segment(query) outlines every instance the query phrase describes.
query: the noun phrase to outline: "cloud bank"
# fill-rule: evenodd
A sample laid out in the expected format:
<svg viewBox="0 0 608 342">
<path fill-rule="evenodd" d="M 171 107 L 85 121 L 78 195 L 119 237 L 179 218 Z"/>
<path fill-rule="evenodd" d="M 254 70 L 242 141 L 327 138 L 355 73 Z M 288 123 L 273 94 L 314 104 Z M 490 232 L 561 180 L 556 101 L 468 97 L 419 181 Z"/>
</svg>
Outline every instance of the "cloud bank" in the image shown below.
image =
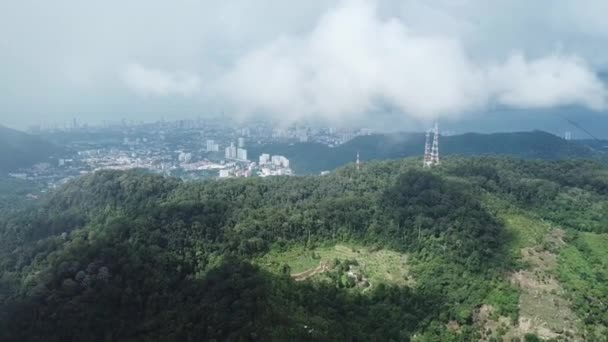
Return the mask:
<svg viewBox="0 0 608 342">
<path fill-rule="evenodd" d="M 470 112 L 480 116 L 497 108 L 529 113 L 537 109 L 572 106 L 600 119 L 596 111 L 606 114 L 606 85 L 597 75 L 608 70 L 608 50 L 600 48 L 608 41 L 607 0 L 327 0 L 287 1 L 269 0 L 193 1 L 144 0 L 88 2 L 75 0 L 35 1 L 0 1 L 0 123 L 23 127 L 33 123 L 63 123 L 75 117 L 92 122 L 123 119 L 146 120 L 193 117 L 218 114 L 251 116 L 264 115 L 281 120 L 316 119 L 363 124 L 384 121 L 397 126 L 397 119 L 424 123 L 434 117 L 467 119 Z"/>
<path fill-rule="evenodd" d="M 147 68 L 139 64 L 133 63 L 126 67 L 122 76 L 125 83 L 130 89 L 140 94 L 145 95 L 165 96 L 172 95 L 191 96 L 197 93 L 200 89 L 200 78 L 196 75 L 189 74 L 182 72 L 170 72 L 158 69 Z"/>
<path fill-rule="evenodd" d="M 568 105 L 581 105 L 593 110 L 602 110 L 606 108 L 608 92 L 605 85 L 583 60 L 575 56 L 552 55 L 534 60 L 528 61 L 520 54 L 514 54 L 504 64 L 488 68 L 488 81 L 489 87 L 493 92 L 496 101 L 504 105 L 519 108 L 547 108 Z"/>
<path fill-rule="evenodd" d="M 442 117 L 454 117 L 466 112 L 482 110 L 491 104 L 520 108 L 547 108 L 566 105 L 579 105 L 595 110 L 606 109 L 607 89 L 590 67 L 580 58 L 574 55 L 552 54 L 528 60 L 522 53 L 514 53 L 503 61 L 479 62 L 470 57 L 459 39 L 436 35 L 422 34 L 413 30 L 403 21 L 397 18 L 381 19 L 374 2 L 361 0 L 344 1 L 322 16 L 312 31 L 301 36 L 284 36 L 246 54 L 237 60 L 233 68 L 218 80 L 218 94 L 234 103 L 241 113 L 269 113 L 294 119 L 317 118 L 341 121 L 363 116 L 381 106 L 387 104 L 416 119 L 427 120 Z"/>
</svg>

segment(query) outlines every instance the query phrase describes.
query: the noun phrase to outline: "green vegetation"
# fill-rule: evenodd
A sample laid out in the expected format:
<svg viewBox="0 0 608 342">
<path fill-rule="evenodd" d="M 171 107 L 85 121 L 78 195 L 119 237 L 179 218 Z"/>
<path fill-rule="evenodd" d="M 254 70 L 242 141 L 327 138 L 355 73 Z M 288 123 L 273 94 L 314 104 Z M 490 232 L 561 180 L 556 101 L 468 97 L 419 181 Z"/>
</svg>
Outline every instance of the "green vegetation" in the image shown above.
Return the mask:
<svg viewBox="0 0 608 342">
<path fill-rule="evenodd" d="M 334 147 L 330 147 L 317 143 L 277 143 L 254 146 L 249 147 L 251 157 L 256 158 L 262 153 L 267 153 L 283 155 L 289 158 L 292 166 L 298 174 L 317 174 L 325 170 L 331 170 L 353 162 L 358 152 L 364 161 L 395 159 L 422 155 L 425 138 L 424 133 L 396 133 L 394 134 L 379 134 L 358 137 L 344 144 Z M 602 153 L 588 147 L 588 141 L 582 144 L 575 141 L 567 141 L 555 135 L 541 131 L 525 132 L 484 134 L 471 133 L 459 135 L 441 137 L 442 145 L 442 155 L 447 156 L 455 155 L 462 156 L 500 155 L 531 159 L 557 160 L 562 159 L 592 159 L 606 161 L 606 156 Z"/>
<path fill-rule="evenodd" d="M 40 192 L 40 187 L 36 184 L 32 182 L 3 176 L 0 175 L 0 218 L 7 215 L 10 212 L 19 210 L 36 202 Z"/>
<path fill-rule="evenodd" d="M 368 163 L 359 171 L 350 166 L 323 177 L 284 177 L 184 183 L 179 180 L 135 171 L 126 172 L 104 171 L 71 182 L 32 207 L 5 211 L 0 222 L 0 340 L 328 340 L 370 340 L 467 341 L 489 336 L 525 339 L 567 334 L 556 330 L 567 310 L 559 318 L 541 317 L 550 331 L 522 327 L 522 317 L 552 314 L 530 299 L 549 298 L 562 308 L 571 305 L 563 297 L 570 297 L 574 310 L 588 327 L 585 338 L 601 340 L 608 310 L 605 284 L 607 217 L 565 198 L 574 194 L 597 205 L 608 201 L 608 181 L 605 168 L 597 163 L 547 162 L 488 157 L 447 159 L 439 169 L 422 170 L 418 159 Z M 570 239 L 561 238 L 559 226 L 575 232 Z M 565 294 L 551 275 L 556 266 Z"/>
<path fill-rule="evenodd" d="M 558 271 L 559 277 L 568 292 L 574 308 L 583 320 L 589 338 L 595 337 L 598 341 L 608 336 L 608 311 L 606 305 L 608 301 L 608 248 L 608 235 L 601 235 L 590 233 L 574 233 L 568 238 L 572 241 L 567 247 L 563 248 L 559 256 L 559 266 Z"/>
<path fill-rule="evenodd" d="M 282 273 L 284 265 L 288 265 L 292 275 L 313 269 L 324 263 L 330 263 L 336 260 L 343 262 L 348 261 L 356 261 L 357 265 L 361 270 L 362 274 L 366 276 L 371 284 L 376 285 L 382 283 L 399 286 L 412 285 L 414 281 L 408 270 L 407 255 L 386 249 L 369 248 L 361 245 L 347 245 L 340 244 L 332 246 L 312 248 L 297 247 L 291 248 L 286 251 L 272 251 L 255 261 L 261 266 L 276 273 Z"/>
<path fill-rule="evenodd" d="M 19 168 L 28 167 L 40 162 L 48 162 L 50 156 L 64 152 L 61 148 L 38 137 L 17 131 L 0 125 L 0 174 L 16 170 Z"/>
</svg>

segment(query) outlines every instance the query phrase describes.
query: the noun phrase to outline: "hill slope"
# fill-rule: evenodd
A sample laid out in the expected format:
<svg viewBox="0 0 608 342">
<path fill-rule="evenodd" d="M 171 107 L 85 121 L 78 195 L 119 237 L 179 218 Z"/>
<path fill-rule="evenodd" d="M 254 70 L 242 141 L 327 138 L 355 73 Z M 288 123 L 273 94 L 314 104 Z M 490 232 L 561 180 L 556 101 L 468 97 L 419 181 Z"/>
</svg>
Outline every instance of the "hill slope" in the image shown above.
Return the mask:
<svg viewBox="0 0 608 342">
<path fill-rule="evenodd" d="M 374 135 L 358 137 L 342 145 L 332 148 L 321 144 L 309 143 L 285 144 L 272 144 L 250 147 L 252 157 L 256 158 L 262 153 L 267 153 L 283 155 L 287 157 L 298 174 L 317 174 L 324 170 L 331 170 L 354 161 L 358 151 L 363 161 L 391 159 L 419 156 L 423 154 L 425 139 L 425 135 L 421 133 L 400 133 L 385 135 Z M 573 141 L 567 141 L 554 135 L 540 131 L 526 132 L 485 134 L 469 133 L 461 135 L 441 137 L 440 142 L 440 151 L 443 156 L 456 155 L 472 156 L 489 155 L 504 155 L 530 159 L 543 159 L 547 160 L 568 159 L 605 159 L 604 154 L 587 146 Z"/>
<path fill-rule="evenodd" d="M 48 161 L 50 156 L 53 156 L 63 152 L 61 148 L 35 136 L 18 131 L 2 126 L 0 126 L 0 173 L 9 172 L 24 167 L 28 167 L 36 163 Z"/>
<path fill-rule="evenodd" d="M 536 335 L 548 338 L 600 340 L 608 325 L 606 253 L 608 246 L 608 168 L 592 162 L 547 162 L 505 158 L 448 158 L 439 169 L 423 170 L 416 159 L 366 163 L 359 172 L 350 166 L 323 177 L 284 177 L 184 183 L 176 179 L 135 172 L 103 171 L 71 182 L 35 207 L 8 214 L 0 222 L 0 340 L 7 340 L 285 340 L 488 340 L 501 337 L 534 339 Z"/>
</svg>

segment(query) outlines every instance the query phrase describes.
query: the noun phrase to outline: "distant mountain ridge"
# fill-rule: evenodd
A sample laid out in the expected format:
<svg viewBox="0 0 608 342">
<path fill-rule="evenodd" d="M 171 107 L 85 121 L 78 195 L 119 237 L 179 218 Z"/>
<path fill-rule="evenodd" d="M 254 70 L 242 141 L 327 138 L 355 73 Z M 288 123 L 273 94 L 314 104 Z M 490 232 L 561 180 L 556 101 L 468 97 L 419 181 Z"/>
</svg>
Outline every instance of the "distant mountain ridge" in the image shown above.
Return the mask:
<svg viewBox="0 0 608 342">
<path fill-rule="evenodd" d="M 17 170 L 17 169 L 30 166 L 40 162 L 48 161 L 50 156 L 62 153 L 63 149 L 41 138 L 0 125 L 0 173 L 4 173 Z"/>
<path fill-rule="evenodd" d="M 250 148 L 252 157 L 256 158 L 262 153 L 280 154 L 289 158 L 297 174 L 305 174 L 318 173 L 324 170 L 331 170 L 354 161 L 358 152 L 362 161 L 403 158 L 423 155 L 425 137 L 425 133 L 395 133 L 393 134 L 377 134 L 358 137 L 342 145 L 332 148 L 316 143 L 276 144 L 257 145 Z M 504 155 L 530 159 L 556 160 L 563 159 L 585 159 L 606 160 L 605 154 L 592 146 L 583 142 L 567 141 L 555 135 L 542 131 L 533 131 L 529 132 L 497 133 L 488 134 L 470 133 L 459 135 L 440 137 L 440 151 L 442 156 L 455 155 L 471 156 L 478 155 Z"/>
</svg>

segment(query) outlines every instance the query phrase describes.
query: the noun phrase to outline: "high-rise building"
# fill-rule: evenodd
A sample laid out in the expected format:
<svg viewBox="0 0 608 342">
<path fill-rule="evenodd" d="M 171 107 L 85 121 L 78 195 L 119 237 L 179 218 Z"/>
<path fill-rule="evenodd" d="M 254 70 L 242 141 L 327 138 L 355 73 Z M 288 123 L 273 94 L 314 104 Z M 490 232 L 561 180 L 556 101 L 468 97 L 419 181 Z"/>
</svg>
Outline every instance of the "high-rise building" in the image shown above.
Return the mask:
<svg viewBox="0 0 608 342">
<path fill-rule="evenodd" d="M 207 152 L 218 152 L 219 150 L 219 145 L 214 142 L 216 141 L 212 140 L 207 140 L 206 143 L 206 148 Z"/>
<path fill-rule="evenodd" d="M 226 147 L 225 150 L 225 159 L 231 159 L 231 151 L 230 147 Z"/>
<path fill-rule="evenodd" d="M 236 159 L 237 157 L 237 149 L 234 145 L 234 143 L 231 143 L 229 147 L 226 147 L 225 152 L 225 158 L 228 159 Z"/>
<path fill-rule="evenodd" d="M 569 141 L 570 140 L 572 139 L 572 133 L 570 131 L 566 131 L 564 137 L 564 139 Z"/>
<path fill-rule="evenodd" d="M 259 164 L 260 166 L 265 165 L 270 163 L 270 155 L 268 154 L 261 154 L 259 158 Z"/>
<path fill-rule="evenodd" d="M 237 154 L 236 159 L 242 160 L 245 161 L 247 160 L 247 151 L 246 149 L 238 148 L 237 150 Z"/>
<path fill-rule="evenodd" d="M 238 147 L 241 148 L 245 148 L 245 138 L 241 137 L 239 137 L 238 140 Z"/>
<path fill-rule="evenodd" d="M 276 156 L 272 156 L 271 161 L 274 166 L 289 168 L 289 160 L 283 156 L 275 155 Z"/>
</svg>

